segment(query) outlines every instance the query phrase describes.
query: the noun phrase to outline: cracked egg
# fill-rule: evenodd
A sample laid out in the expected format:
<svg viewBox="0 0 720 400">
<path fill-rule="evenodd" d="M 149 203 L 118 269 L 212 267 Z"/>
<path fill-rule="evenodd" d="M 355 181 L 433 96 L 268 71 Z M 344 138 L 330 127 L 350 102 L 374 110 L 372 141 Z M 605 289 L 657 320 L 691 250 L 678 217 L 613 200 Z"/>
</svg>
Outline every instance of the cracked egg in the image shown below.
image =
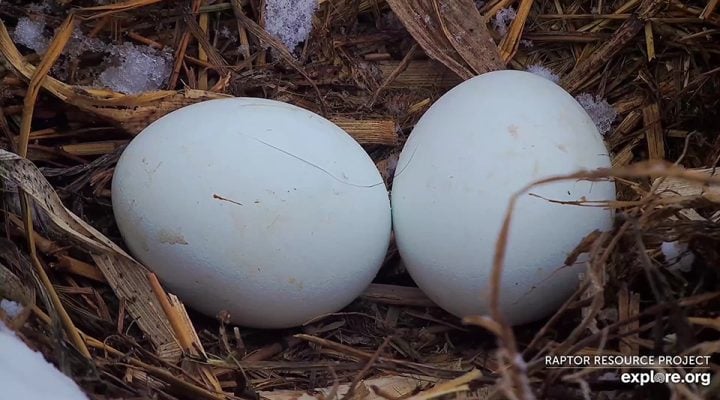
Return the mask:
<svg viewBox="0 0 720 400">
<path fill-rule="evenodd" d="M 112 202 L 117 225 L 130 252 L 159 277 L 169 291 L 177 295 L 189 306 L 212 317 L 225 310 L 233 323 L 258 328 L 283 328 L 299 325 L 317 316 L 337 311 L 351 302 L 369 285 L 384 260 L 391 232 L 391 215 L 388 194 L 381 175 L 364 149 L 342 129 L 326 119 L 305 109 L 276 101 L 253 98 L 230 98 L 202 102 L 179 109 L 155 121 L 132 140 L 119 159 L 112 182 Z"/>
</svg>

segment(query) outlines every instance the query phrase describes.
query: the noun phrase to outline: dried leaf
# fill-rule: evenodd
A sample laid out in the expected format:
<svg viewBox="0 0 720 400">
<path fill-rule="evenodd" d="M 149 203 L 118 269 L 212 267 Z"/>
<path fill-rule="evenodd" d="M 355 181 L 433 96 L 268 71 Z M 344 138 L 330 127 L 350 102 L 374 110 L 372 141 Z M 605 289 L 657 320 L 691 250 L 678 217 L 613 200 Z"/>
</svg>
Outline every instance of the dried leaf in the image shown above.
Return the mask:
<svg viewBox="0 0 720 400">
<path fill-rule="evenodd" d="M 89 252 L 119 299 L 125 302 L 127 309 L 142 330 L 146 333 L 161 357 L 169 361 L 176 361 L 180 355 L 180 349 L 171 329 L 170 324 L 152 290 L 147 278 L 147 270 L 115 244 L 91 226 L 65 208 L 57 194 L 38 169 L 28 160 L 6 151 L 0 149 L 0 179 L 10 182 L 21 189 L 34 201 L 36 205 L 47 213 L 48 220 L 73 240 L 82 249 Z"/>
<path fill-rule="evenodd" d="M 441 1 L 437 0 L 388 0 L 389 5 L 411 34 L 429 56 L 441 62 L 463 79 L 468 79 L 476 75 L 495 70 L 504 69 L 497 47 L 494 43 L 486 27 L 485 22 L 472 0 Z"/>
</svg>

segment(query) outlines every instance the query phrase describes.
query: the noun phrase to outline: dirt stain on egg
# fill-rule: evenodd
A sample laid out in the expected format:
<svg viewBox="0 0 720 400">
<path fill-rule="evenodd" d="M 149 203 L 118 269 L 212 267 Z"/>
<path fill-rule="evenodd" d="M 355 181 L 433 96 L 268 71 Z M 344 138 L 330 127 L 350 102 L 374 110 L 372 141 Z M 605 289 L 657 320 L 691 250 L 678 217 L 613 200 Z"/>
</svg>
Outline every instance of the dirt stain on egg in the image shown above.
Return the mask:
<svg viewBox="0 0 720 400">
<path fill-rule="evenodd" d="M 188 245 L 188 243 L 185 239 L 183 235 L 179 233 L 173 232 L 163 229 L 158 232 L 158 240 L 162 243 L 174 245 L 175 244 Z"/>
<path fill-rule="evenodd" d="M 513 138 L 516 139 L 520 138 L 519 137 L 519 131 L 518 133 L 519 127 L 513 124 L 512 124 L 507 127 L 509 135 Z"/>
<path fill-rule="evenodd" d="M 302 290 L 304 288 L 304 284 L 303 283 L 298 281 L 294 278 L 292 277 L 288 279 L 288 283 L 295 286 L 298 290 Z"/>
</svg>

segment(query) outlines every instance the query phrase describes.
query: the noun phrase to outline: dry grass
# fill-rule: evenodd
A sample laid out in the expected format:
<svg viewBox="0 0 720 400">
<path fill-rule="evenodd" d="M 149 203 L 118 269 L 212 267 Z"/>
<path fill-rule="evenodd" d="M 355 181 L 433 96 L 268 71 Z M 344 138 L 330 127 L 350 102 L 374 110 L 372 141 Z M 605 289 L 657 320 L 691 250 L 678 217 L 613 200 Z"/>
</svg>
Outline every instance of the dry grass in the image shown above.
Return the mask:
<svg viewBox="0 0 720 400">
<path fill-rule="evenodd" d="M 720 386 L 671 385 L 638 387 L 591 370 L 552 370 L 544 367 L 544 356 L 579 354 L 712 354 L 720 350 L 719 304 L 720 227 L 717 164 L 720 159 L 720 20 L 718 1 L 658 0 L 599 1 L 493 0 L 478 8 L 472 0 L 321 0 L 312 36 L 295 55 L 262 29 L 262 6 L 257 0 L 179 1 L 135 0 L 100 6 L 91 1 L 58 1 L 49 10 L 31 11 L 20 1 L 4 0 L 0 10 L 0 84 L 1 173 L 4 191 L 18 191 L 20 202 L 3 207 L 5 238 L 0 243 L 0 296 L 20 301 L 27 311 L 7 323 L 75 379 L 92 398 L 226 399 L 237 398 L 299 399 L 298 390 L 325 388 L 316 395 L 325 399 L 434 398 L 710 398 L 720 396 Z M 612 169 L 580 173 L 556 179 L 616 179 L 619 191 L 616 228 L 578 239 L 578 252 L 591 253 L 588 272 L 578 290 L 553 317 L 515 330 L 506 325 L 496 307 L 508 231 L 499 236 L 494 267 L 493 313 L 459 321 L 433 306 L 420 291 L 410 286 L 393 248 L 375 284 L 349 308 L 290 331 L 262 331 L 240 328 L 188 311 L 178 299 L 165 293 L 156 278 L 124 252 L 112 216 L 108 194 L 112 171 L 124 144 L 153 120 L 186 104 L 229 95 L 274 98 L 319 112 L 336 122 L 363 144 L 391 184 L 387 168 L 423 111 L 453 85 L 478 73 L 504 68 L 522 69 L 539 62 L 561 76 L 561 85 L 574 94 L 587 92 L 607 98 L 620 115 L 605 139 L 614 156 Z M 88 54 L 67 63 L 67 80 L 58 80 L 50 70 L 63 56 L 74 28 L 107 42 L 129 42 L 171 49 L 175 59 L 170 83 L 158 91 L 129 96 L 90 86 L 102 62 Z M 43 57 L 16 45 L 7 31 L 23 17 L 43 18 L 56 33 Z M 697 257 L 692 271 L 684 273 L 670 268 L 659 249 L 662 242 L 686 242 Z M 503 38 L 488 23 L 500 9 L 513 6 L 519 14 Z M 505 228 L 513 216 L 510 203 Z"/>
</svg>

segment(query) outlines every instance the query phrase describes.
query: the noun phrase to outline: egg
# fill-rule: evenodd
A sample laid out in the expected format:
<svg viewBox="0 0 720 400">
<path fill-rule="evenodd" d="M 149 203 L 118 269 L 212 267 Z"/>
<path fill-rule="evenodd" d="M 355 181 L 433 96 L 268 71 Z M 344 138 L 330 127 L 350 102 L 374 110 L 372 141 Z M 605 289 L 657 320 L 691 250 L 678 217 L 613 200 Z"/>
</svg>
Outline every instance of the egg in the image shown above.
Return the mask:
<svg viewBox="0 0 720 400">
<path fill-rule="evenodd" d="M 338 311 L 354 300 L 372 281 L 384 260 L 391 233 L 391 215 L 388 191 L 373 161 L 358 143 L 343 130 L 326 119 L 305 109 L 276 101 L 253 98 L 230 98 L 201 102 L 174 111 L 152 123 L 130 142 L 117 163 L 112 184 L 112 202 L 117 225 L 130 253 L 157 274 L 166 287 L 193 308 L 212 317 L 225 310 L 235 324 L 258 328 L 285 328 L 299 325 L 317 316 Z"/>
<path fill-rule="evenodd" d="M 592 120 L 574 98 L 553 82 L 530 73 L 506 70 L 487 73 L 468 80 L 450 90 L 432 105 L 416 124 L 401 153 L 394 178 L 391 198 L 394 229 L 398 250 L 410 274 L 419 287 L 439 306 L 460 317 L 488 314 L 491 272 L 496 243 L 511 196 L 526 185 L 542 178 L 610 166 L 608 151 Z M 501 283 L 500 308 L 505 319 L 514 325 L 541 319 L 554 311 L 575 291 L 584 268 L 583 257 L 567 267 L 565 260 L 585 236 L 595 230 L 606 230 L 612 227 L 612 211 L 605 207 L 587 207 L 557 203 L 584 200 L 615 200 L 615 183 L 572 180 L 538 186 L 520 198 L 513 214 Z"/>
</svg>

